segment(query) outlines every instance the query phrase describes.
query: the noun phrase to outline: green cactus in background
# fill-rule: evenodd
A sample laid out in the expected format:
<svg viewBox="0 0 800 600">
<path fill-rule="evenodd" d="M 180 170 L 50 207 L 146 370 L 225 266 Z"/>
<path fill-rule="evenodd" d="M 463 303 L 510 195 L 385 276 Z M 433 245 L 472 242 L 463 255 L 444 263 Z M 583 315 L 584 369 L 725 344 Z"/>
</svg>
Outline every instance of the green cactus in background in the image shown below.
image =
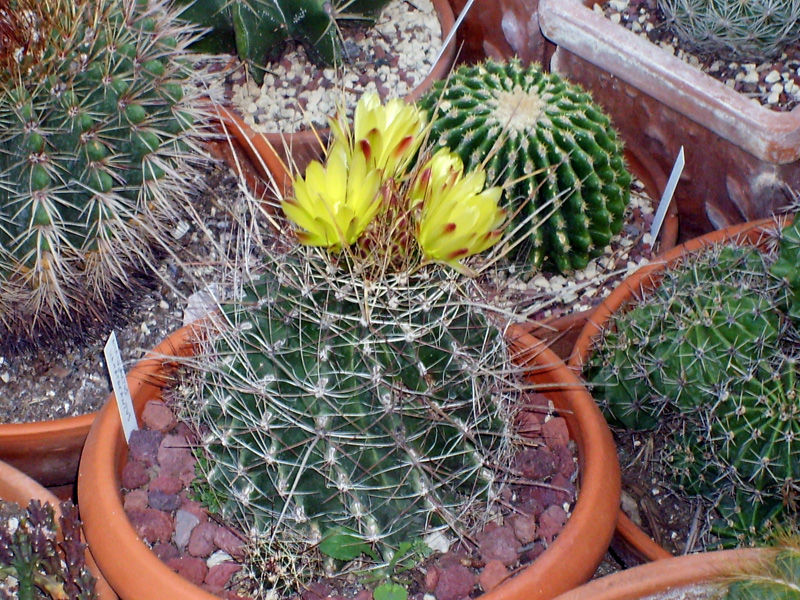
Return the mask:
<svg viewBox="0 0 800 600">
<path fill-rule="evenodd" d="M 546 266 L 561 272 L 584 268 L 592 257 L 599 256 L 621 229 L 630 194 L 631 176 L 626 169 L 622 145 L 607 117 L 585 92 L 554 74 L 546 74 L 536 65 L 524 66 L 517 59 L 504 63 L 489 61 L 475 66 L 465 65 L 456 69 L 448 80 L 439 82 L 419 101 L 432 120 L 431 140 L 458 153 L 468 170 L 484 164 L 490 184 L 504 185 L 505 207 L 517 217 L 510 227 L 521 242 L 516 253 L 535 267 Z"/>
<path fill-rule="evenodd" d="M 723 596 L 723 600 L 794 600 L 800 597 L 800 542 L 796 535 L 781 535 L 774 546 L 764 550 L 768 556 L 745 568 L 743 572 L 733 574 Z"/>
<path fill-rule="evenodd" d="M 208 460 L 207 482 L 219 499 L 223 517 L 241 519 L 247 529 L 273 543 L 273 557 L 280 548 L 295 548 L 299 557 L 310 557 L 309 548 L 332 539 L 350 538 L 354 558 L 364 549 L 387 562 L 401 543 L 447 527 L 461 534 L 477 524 L 500 490 L 497 467 L 507 466 L 510 453 L 511 395 L 515 385 L 503 335 L 461 294 L 466 283 L 434 267 L 365 283 L 347 273 L 332 274 L 325 264 L 312 259 L 314 250 L 304 247 L 271 259 L 265 276 L 246 288 L 240 299 L 222 304 L 223 334 L 212 334 L 200 358 L 195 397 L 202 398 L 196 416 Z"/>
<path fill-rule="evenodd" d="M 792 222 L 783 228 L 780 235 L 778 258 L 772 267 L 771 272 L 774 276 L 785 280 L 791 292 L 791 304 L 789 308 L 789 314 L 800 327 L 800 218 L 795 217 Z"/>
<path fill-rule="evenodd" d="M 0 597 L 19 600 L 33 600 L 37 598 L 51 598 L 55 600 L 89 600 L 95 597 L 95 580 L 85 564 L 85 545 L 81 540 L 81 527 L 77 508 L 70 502 L 61 503 L 62 514 L 57 521 L 53 508 L 36 500 L 32 500 L 24 509 L 13 503 L 0 501 Z"/>
<path fill-rule="evenodd" d="M 181 58 L 193 37 L 189 28 L 175 23 L 163 0 L 0 0 L 0 27 L 5 45 L 0 49 L 0 293 L 0 338 L 9 343 L 62 334 L 98 321 L 119 293 L 153 260 L 153 241 L 167 241 L 176 206 L 185 201 L 194 171 L 191 144 L 195 116 L 183 88 L 190 71 Z"/>
<path fill-rule="evenodd" d="M 184 19 L 211 30 L 197 45 L 197 49 L 208 51 L 235 50 L 239 57 L 251 67 L 250 71 L 259 85 L 263 79 L 263 66 L 268 62 L 278 59 L 288 41 L 300 42 L 314 63 L 334 67 L 346 61 L 340 28 L 341 22 L 354 21 L 369 25 L 374 23 L 389 0 L 174 0 L 177 4 L 185 7 L 182 14 Z"/>
<path fill-rule="evenodd" d="M 737 60 L 761 61 L 779 54 L 783 48 L 800 40 L 800 0 L 749 0 L 745 2 L 738 0 L 658 0 L 658 6 L 664 14 L 668 26 L 680 40 L 696 51 Z"/>
<path fill-rule="evenodd" d="M 628 310 L 619 313 L 600 338 L 585 371 L 594 393 L 612 422 L 633 430 L 659 430 L 669 438 L 663 467 L 675 484 L 688 493 L 715 500 L 720 518 L 713 528 L 722 545 L 752 542 L 766 535 L 777 523 L 795 520 L 794 491 L 800 480 L 800 405 L 797 401 L 796 350 L 786 345 L 797 335 L 779 312 L 786 302 L 786 286 L 769 274 L 769 256 L 752 248 L 718 247 L 689 258 L 676 268 L 665 269 L 660 286 Z"/>
</svg>

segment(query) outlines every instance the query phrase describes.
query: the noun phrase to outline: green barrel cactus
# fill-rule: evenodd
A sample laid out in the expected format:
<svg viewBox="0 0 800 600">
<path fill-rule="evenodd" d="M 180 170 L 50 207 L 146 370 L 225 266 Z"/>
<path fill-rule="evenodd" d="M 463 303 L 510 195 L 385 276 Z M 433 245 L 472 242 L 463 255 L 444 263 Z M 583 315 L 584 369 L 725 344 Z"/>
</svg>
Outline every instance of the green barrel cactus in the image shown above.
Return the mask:
<svg viewBox="0 0 800 600">
<path fill-rule="evenodd" d="M 631 178 L 625 163 L 622 144 L 608 118 L 584 91 L 555 74 L 544 73 L 537 65 L 525 66 L 517 59 L 502 63 L 491 61 L 478 65 L 465 65 L 456 69 L 446 81 L 437 82 L 420 101 L 432 120 L 431 140 L 458 153 L 468 170 L 484 164 L 489 181 L 496 185 L 504 184 L 505 207 L 516 217 L 510 228 L 519 242 L 517 254 L 535 267 L 545 266 L 564 273 L 585 267 L 591 258 L 599 256 L 623 226 L 624 213 L 629 202 Z"/>
<path fill-rule="evenodd" d="M 195 416 L 203 435 L 205 478 L 223 517 L 240 519 L 254 535 L 273 542 L 272 556 L 289 547 L 303 557 L 317 544 L 333 544 L 333 539 L 351 538 L 353 548 L 365 548 L 388 561 L 400 543 L 440 529 L 462 534 L 478 523 L 499 492 L 501 470 L 510 457 L 511 397 L 514 381 L 503 336 L 479 311 L 457 293 L 456 281 L 429 269 L 426 275 L 384 277 L 374 287 L 356 283 L 352 275 L 336 276 L 307 258 L 309 250 L 295 250 L 285 257 L 273 257 L 267 274 L 247 288 L 239 300 L 222 304 L 223 333 L 213 334 L 193 366 L 201 365 L 192 388 L 199 401 Z"/>
<path fill-rule="evenodd" d="M 289 40 L 300 43 L 314 63 L 329 66 L 340 65 L 346 58 L 340 28 L 342 23 L 351 21 L 369 25 L 374 23 L 389 0 L 175 0 L 176 4 L 183 6 L 182 17 L 191 22 L 210 29 L 210 33 L 196 44 L 197 49 L 208 51 L 235 50 L 239 57 L 250 65 L 250 72 L 260 84 L 263 79 L 265 63 L 278 59 Z"/>
<path fill-rule="evenodd" d="M 769 274 L 769 257 L 753 248 L 722 247 L 709 250 L 667 270 L 659 287 L 633 306 L 617 315 L 599 340 L 585 372 L 594 394 L 612 423 L 634 430 L 659 430 L 669 439 L 662 463 L 673 483 L 687 493 L 714 500 L 719 518 L 713 529 L 722 545 L 751 543 L 767 535 L 779 522 L 794 522 L 796 515 L 792 500 L 793 490 L 800 482 L 800 405 L 797 401 L 797 368 L 794 353 L 786 344 L 797 335 L 781 312 L 788 294 L 784 285 Z"/>
<path fill-rule="evenodd" d="M 97 321 L 122 288 L 130 287 L 137 274 L 153 262 L 153 242 L 166 243 L 176 207 L 186 200 L 195 159 L 191 148 L 195 116 L 184 87 L 190 72 L 182 58 L 193 35 L 188 26 L 176 25 L 163 0 L 10 0 L 0 17 L 5 46 L 0 49 L 0 307 L 0 337 L 6 341 L 52 337 Z"/>
<path fill-rule="evenodd" d="M 800 543 L 795 535 L 782 534 L 774 546 L 764 550 L 767 556 L 748 566 L 740 573 L 734 573 L 723 597 L 724 600 L 794 600 L 800 597 Z"/>
<path fill-rule="evenodd" d="M 791 223 L 785 226 L 780 233 L 778 256 L 770 271 L 773 275 L 784 280 L 790 289 L 791 297 L 791 303 L 788 311 L 797 326 L 800 326 L 800 219 L 796 214 Z"/>
<path fill-rule="evenodd" d="M 779 55 L 783 48 L 800 41 L 800 0 L 749 0 L 745 2 L 738 0 L 658 0 L 658 6 L 664 15 L 668 26 L 680 40 L 696 51 L 730 59 L 760 61 Z"/>
</svg>

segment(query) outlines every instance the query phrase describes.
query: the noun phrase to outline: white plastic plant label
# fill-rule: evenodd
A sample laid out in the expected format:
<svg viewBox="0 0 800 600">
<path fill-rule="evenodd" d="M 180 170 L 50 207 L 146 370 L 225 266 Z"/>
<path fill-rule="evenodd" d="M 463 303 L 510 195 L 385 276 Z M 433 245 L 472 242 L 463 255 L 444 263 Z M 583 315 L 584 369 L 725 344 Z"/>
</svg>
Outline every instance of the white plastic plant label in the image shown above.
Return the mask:
<svg viewBox="0 0 800 600">
<path fill-rule="evenodd" d="M 104 353 L 107 367 L 116 399 L 126 441 L 130 438 L 131 432 L 138 429 L 138 425 L 127 381 L 126 374 L 116 338 L 116 333 L 112 331 L 104 348 Z"/>
<path fill-rule="evenodd" d="M 651 235 L 654 241 L 656 240 L 664 221 L 669 206 L 672 200 L 676 188 L 685 164 L 684 148 L 682 145 L 664 190 L 651 227 Z"/>
</svg>

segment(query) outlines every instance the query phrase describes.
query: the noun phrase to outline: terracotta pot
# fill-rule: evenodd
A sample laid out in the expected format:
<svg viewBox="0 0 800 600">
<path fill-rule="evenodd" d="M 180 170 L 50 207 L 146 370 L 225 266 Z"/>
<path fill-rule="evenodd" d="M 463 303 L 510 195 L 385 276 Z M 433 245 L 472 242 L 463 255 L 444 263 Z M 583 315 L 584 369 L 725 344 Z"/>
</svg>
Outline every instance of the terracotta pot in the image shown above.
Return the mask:
<svg viewBox="0 0 800 600">
<path fill-rule="evenodd" d="M 571 355 L 574 345 L 580 333 L 595 308 L 579 311 L 537 323 L 530 323 L 522 325 L 536 337 L 548 343 L 549 348 L 565 361 Z M 629 148 L 625 152 L 629 168 L 634 175 L 643 183 L 648 196 L 658 202 L 666 185 L 666 179 L 659 173 L 650 173 Z M 669 207 L 659 235 L 656 248 L 659 254 L 669 251 L 677 245 L 679 233 L 679 220 L 676 206 L 674 202 Z"/>
<path fill-rule="evenodd" d="M 605 329 L 613 315 L 622 307 L 633 300 L 641 298 L 657 287 L 665 270 L 690 254 L 695 253 L 714 244 L 732 242 L 742 245 L 751 245 L 758 246 L 766 240 L 765 232 L 778 230 L 786 224 L 787 218 L 775 219 L 771 218 L 737 225 L 721 230 L 714 231 L 681 244 L 661 256 L 660 260 L 642 267 L 624 280 L 620 284 L 593 313 L 580 333 L 568 362 L 569 367 L 579 374 L 590 357 L 593 339 Z M 630 552 L 640 559 L 654 561 L 672 556 L 669 552 L 654 541 L 621 511 L 615 535 Z"/>
<path fill-rule="evenodd" d="M 303 131 L 291 134 L 277 133 L 260 134 L 246 125 L 235 111 L 220 106 L 218 113 L 223 129 L 232 135 L 264 178 L 270 180 L 271 174 L 275 174 L 277 184 L 282 193 L 290 187 L 290 179 L 285 165 L 293 165 L 297 172 L 303 173 L 309 162 L 322 156 L 322 151 L 330 132 L 328 128 Z M 448 45 L 441 58 L 424 80 L 405 97 L 408 101 L 414 101 L 423 95 L 435 81 L 446 77 L 455 59 L 456 44 L 454 39 Z M 454 16 L 448 0 L 431 0 L 441 25 L 442 39 L 446 38 L 454 24 Z"/>
<path fill-rule="evenodd" d="M 559 537 L 534 563 L 484 596 L 484 600 L 497 600 L 511 598 L 547 600 L 587 580 L 594 572 L 609 544 L 616 520 L 620 494 L 620 472 L 611 433 L 588 392 L 562 361 L 531 336 L 516 328 L 509 335 L 510 343 L 520 363 L 530 367 L 529 380 L 539 384 L 566 418 L 570 432 L 578 447 L 580 490 L 573 513 Z M 104 575 L 123 600 L 214 600 L 213 596 L 185 580 L 170 569 L 139 539 L 124 512 L 120 490 L 121 473 L 127 456 L 126 446 L 113 396 L 101 411 L 89 435 L 81 462 L 78 491 L 86 537 Z M 158 398 L 175 365 L 168 357 L 191 354 L 192 327 L 184 327 L 168 337 L 129 372 L 128 381 L 136 411 L 139 416 L 146 402 Z"/>
<path fill-rule="evenodd" d="M 36 481 L 18 469 L 5 462 L 0 461 L 0 499 L 13 502 L 24 508 L 28 506 L 29 502 L 34 499 L 38 499 L 43 503 L 50 503 L 56 514 L 56 519 L 61 514 L 59 498 Z M 116 595 L 102 576 L 88 549 L 86 553 L 87 565 L 90 571 L 97 581 L 95 587 L 99 600 L 116 600 Z"/>
<path fill-rule="evenodd" d="M 592 10 L 595 0 L 540 0 L 539 19 L 544 35 L 559 46 L 551 61 L 551 68 L 590 90 L 594 99 L 605 108 L 628 146 L 650 170 L 669 174 L 682 146 L 685 152 L 686 166 L 676 192 L 683 239 L 689 239 L 711 230 L 771 216 L 776 209 L 788 203 L 785 187 L 797 188 L 800 184 L 800 107 L 788 112 L 776 112 L 753 103 L 750 99 Z"/>
<path fill-rule="evenodd" d="M 638 600 L 666 592 L 673 598 L 681 597 L 678 593 L 681 588 L 696 584 L 712 583 L 728 576 L 737 570 L 746 568 L 767 555 L 764 550 L 752 549 L 741 549 L 692 554 L 679 557 L 674 557 L 621 571 L 599 578 L 559 596 L 556 600 Z"/>
<path fill-rule="evenodd" d="M 538 0 L 475 0 L 473 4 L 457 30 L 457 62 L 471 64 L 489 58 L 501 60 L 516 56 L 525 63 L 538 63 L 546 67 L 556 47 L 542 35 L 538 21 Z M 465 7 L 468 0 L 448 0 L 457 19 Z"/>
<path fill-rule="evenodd" d="M 56 486 L 71 487 L 76 481 L 80 456 L 85 440 L 96 413 L 86 415 L 33 423 L 0 424 L 0 459 L 8 463 L 31 477 L 43 485 L 51 487 Z"/>
</svg>

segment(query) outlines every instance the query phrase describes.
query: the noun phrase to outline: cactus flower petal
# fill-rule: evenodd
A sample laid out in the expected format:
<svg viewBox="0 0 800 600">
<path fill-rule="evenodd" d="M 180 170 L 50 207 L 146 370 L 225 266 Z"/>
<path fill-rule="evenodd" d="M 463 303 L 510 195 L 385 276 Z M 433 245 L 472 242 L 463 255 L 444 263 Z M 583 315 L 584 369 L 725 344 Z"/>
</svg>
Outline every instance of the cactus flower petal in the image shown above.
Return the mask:
<svg viewBox="0 0 800 600">
<path fill-rule="evenodd" d="M 380 206 L 381 198 L 379 191 L 381 180 L 378 170 L 369 168 L 363 154 L 358 153 L 351 158 L 344 144 L 336 142 L 330 150 L 325 166 L 317 160 L 310 163 L 304 177 L 297 177 L 294 182 L 294 195 L 284 200 L 282 207 L 287 217 L 298 227 L 297 236 L 303 244 L 326 247 L 337 250 L 354 243 L 374 218 Z"/>
<path fill-rule="evenodd" d="M 423 254 L 427 260 L 446 263 L 459 270 L 465 269 L 460 260 L 488 249 L 501 238 L 506 213 L 498 205 L 503 190 L 498 187 L 484 189 L 486 174 L 479 170 L 464 174 L 461 159 L 444 148 L 436 153 L 422 171 L 411 187 L 411 203 L 417 219 L 417 239 Z"/>
</svg>

